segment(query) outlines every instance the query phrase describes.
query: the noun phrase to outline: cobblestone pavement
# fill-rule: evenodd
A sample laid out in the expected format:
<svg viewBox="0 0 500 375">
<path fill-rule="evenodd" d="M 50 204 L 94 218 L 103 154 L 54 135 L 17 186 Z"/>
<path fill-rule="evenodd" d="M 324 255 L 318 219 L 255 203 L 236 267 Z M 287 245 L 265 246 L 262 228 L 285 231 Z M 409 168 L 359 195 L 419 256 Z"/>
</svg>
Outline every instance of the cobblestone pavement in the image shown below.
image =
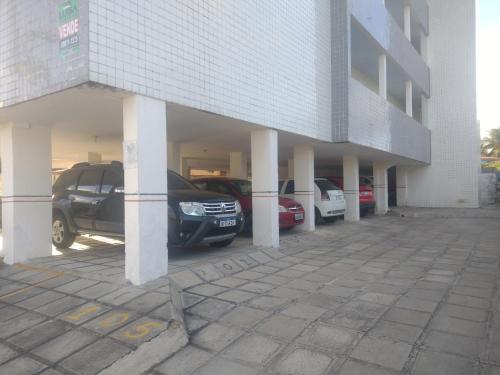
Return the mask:
<svg viewBox="0 0 500 375">
<path fill-rule="evenodd" d="M 305 234 L 288 233 L 282 237 L 280 249 L 251 248 L 249 239 L 238 239 L 235 246 L 227 249 L 196 248 L 171 251 L 170 275 L 181 288 L 191 343 L 170 358 L 159 358 L 149 372 L 156 375 L 226 375 L 318 375 L 322 374 L 359 375 L 403 374 L 426 375 L 500 375 L 500 315 L 498 301 L 498 263 L 500 252 L 500 220 L 477 218 L 448 218 L 370 217 L 357 224 L 339 223 L 320 227 L 315 233 Z M 93 374 L 109 366 L 169 328 L 169 279 L 161 278 L 142 287 L 134 287 L 123 280 L 123 247 L 106 245 L 85 251 L 69 250 L 63 255 L 14 266 L 0 265 L 0 374 Z"/>
</svg>

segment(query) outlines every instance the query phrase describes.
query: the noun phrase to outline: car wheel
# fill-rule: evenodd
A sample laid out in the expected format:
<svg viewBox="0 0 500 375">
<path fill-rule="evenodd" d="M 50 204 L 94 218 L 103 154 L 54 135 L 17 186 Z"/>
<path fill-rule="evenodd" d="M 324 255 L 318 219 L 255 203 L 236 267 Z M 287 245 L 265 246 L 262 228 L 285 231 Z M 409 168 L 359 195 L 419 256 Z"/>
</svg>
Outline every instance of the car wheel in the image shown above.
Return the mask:
<svg viewBox="0 0 500 375">
<path fill-rule="evenodd" d="M 318 208 L 316 206 L 315 208 L 315 224 L 318 225 L 323 224 L 324 222 L 324 220 Z"/>
<path fill-rule="evenodd" d="M 324 218 L 324 221 L 328 223 L 335 223 L 333 222 L 337 221 L 338 217 L 336 216 L 332 216 L 334 217 L 330 217 Z"/>
<path fill-rule="evenodd" d="M 61 249 L 67 248 L 71 246 L 74 242 L 76 236 L 69 231 L 69 227 L 66 220 L 62 214 L 56 214 L 53 219 L 52 226 L 52 242 L 56 248 Z"/>
<path fill-rule="evenodd" d="M 226 247 L 230 245 L 233 242 L 234 238 L 233 238 L 225 240 L 217 242 L 213 242 L 209 244 L 211 247 L 220 248 Z"/>
<path fill-rule="evenodd" d="M 253 226 L 252 215 L 250 214 L 246 216 L 245 220 L 244 229 L 243 231 L 245 235 L 251 235 L 253 232 Z"/>
</svg>

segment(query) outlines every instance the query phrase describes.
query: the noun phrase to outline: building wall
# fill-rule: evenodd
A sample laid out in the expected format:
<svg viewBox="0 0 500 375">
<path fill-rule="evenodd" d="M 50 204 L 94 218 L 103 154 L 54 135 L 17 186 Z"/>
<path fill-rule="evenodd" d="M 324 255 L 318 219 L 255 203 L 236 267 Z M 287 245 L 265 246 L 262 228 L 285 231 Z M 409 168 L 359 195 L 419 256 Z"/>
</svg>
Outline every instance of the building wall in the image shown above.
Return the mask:
<svg viewBox="0 0 500 375">
<path fill-rule="evenodd" d="M 78 0 L 79 41 L 78 47 L 63 54 L 60 49 L 59 42 L 59 6 L 65 1 L 61 0 L 0 0 L 0 108 L 75 86 L 84 82 L 88 81 L 88 5 L 87 0 Z"/>
<path fill-rule="evenodd" d="M 475 55 L 475 0 L 428 0 L 429 12 L 428 63 L 431 73 L 431 95 L 427 105 L 428 125 L 432 133 L 431 145 L 432 165 L 413 169 L 409 175 L 409 204 L 413 206 L 434 207 L 478 207 L 478 183 L 480 163 L 479 154 L 479 130 L 477 125 L 476 108 Z"/>
<path fill-rule="evenodd" d="M 90 80 L 168 101 L 235 118 L 324 140 L 331 140 L 331 119 L 330 2 L 326 0 L 281 0 L 277 1 L 255 0 L 242 1 L 236 0 L 168 0 L 90 0 Z"/>
</svg>

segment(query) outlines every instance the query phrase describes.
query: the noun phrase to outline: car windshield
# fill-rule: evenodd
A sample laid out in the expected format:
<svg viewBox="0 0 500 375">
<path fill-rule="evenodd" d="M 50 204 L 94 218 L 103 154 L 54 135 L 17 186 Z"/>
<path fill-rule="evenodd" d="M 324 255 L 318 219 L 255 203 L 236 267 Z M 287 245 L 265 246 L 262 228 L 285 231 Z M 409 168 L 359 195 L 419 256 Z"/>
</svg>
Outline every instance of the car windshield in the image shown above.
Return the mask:
<svg viewBox="0 0 500 375">
<path fill-rule="evenodd" d="M 168 175 L 168 189 L 171 190 L 198 190 L 198 188 L 187 180 L 181 176 L 175 173 L 169 172 Z"/>
<path fill-rule="evenodd" d="M 252 193 L 251 186 L 252 188 L 251 183 L 250 181 L 240 180 L 235 180 L 231 181 L 236 188 L 239 193 L 244 196 L 251 196 Z"/>
<path fill-rule="evenodd" d="M 330 181 L 325 179 L 316 179 L 315 182 L 318 187 L 322 193 L 327 191 L 336 190 L 340 190 L 339 188 Z"/>
</svg>

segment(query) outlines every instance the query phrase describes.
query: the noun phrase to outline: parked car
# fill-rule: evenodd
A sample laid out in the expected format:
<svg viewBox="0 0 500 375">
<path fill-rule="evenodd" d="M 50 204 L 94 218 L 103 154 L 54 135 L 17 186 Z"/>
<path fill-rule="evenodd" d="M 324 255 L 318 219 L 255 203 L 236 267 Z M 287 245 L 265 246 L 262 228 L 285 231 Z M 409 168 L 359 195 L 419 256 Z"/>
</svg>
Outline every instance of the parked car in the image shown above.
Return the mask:
<svg viewBox="0 0 500 375">
<path fill-rule="evenodd" d="M 333 222 L 340 216 L 344 215 L 346 206 L 343 192 L 331 182 L 324 178 L 315 178 L 314 198 L 315 200 L 315 222 L 319 224 L 325 221 L 328 222 Z M 295 180 L 283 180 L 279 182 L 279 191 L 280 195 L 290 198 L 293 198 L 295 193 Z"/>
<path fill-rule="evenodd" d="M 201 189 L 233 196 L 240 202 L 245 218 L 247 232 L 251 232 L 252 226 L 252 206 L 251 183 L 249 180 L 220 177 L 214 177 L 210 178 L 204 178 L 192 180 L 193 184 Z M 279 197 L 279 225 L 280 229 L 289 229 L 304 222 L 304 210 L 300 203 L 288 198 Z"/>
<path fill-rule="evenodd" d="M 52 241 L 57 248 L 68 248 L 74 241 L 76 235 L 85 234 L 95 234 L 115 236 L 124 236 L 124 177 L 123 166 L 119 161 L 105 164 L 78 163 L 61 174 L 53 186 L 53 226 Z M 244 220 L 240 203 L 231 196 L 200 190 L 180 175 L 168 170 L 168 213 L 168 243 L 174 245 L 187 246 L 202 243 L 207 243 L 214 247 L 228 246 L 243 228 Z"/>
<path fill-rule="evenodd" d="M 369 212 L 373 211 L 375 207 L 375 201 L 372 187 L 366 183 L 368 179 L 365 177 L 360 177 L 359 190 L 360 212 L 361 216 L 365 215 Z M 344 190 L 344 182 L 343 177 L 337 176 L 329 176 L 325 177 L 343 190 Z"/>
</svg>

